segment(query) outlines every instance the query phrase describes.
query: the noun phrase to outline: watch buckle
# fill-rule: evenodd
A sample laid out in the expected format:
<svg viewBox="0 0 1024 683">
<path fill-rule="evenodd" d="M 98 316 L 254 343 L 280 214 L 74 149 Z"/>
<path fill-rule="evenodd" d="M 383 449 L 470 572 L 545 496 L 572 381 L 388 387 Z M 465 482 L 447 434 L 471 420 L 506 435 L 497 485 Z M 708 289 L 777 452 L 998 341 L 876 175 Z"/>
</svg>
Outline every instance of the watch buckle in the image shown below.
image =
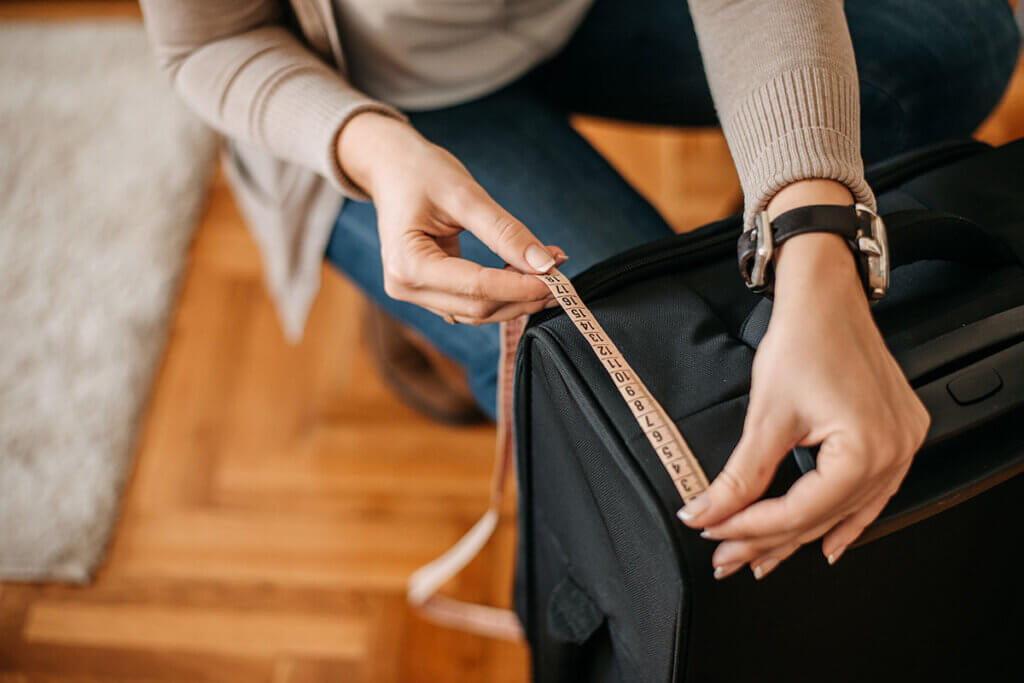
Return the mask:
<svg viewBox="0 0 1024 683">
<path fill-rule="evenodd" d="M 774 240 L 771 229 L 771 224 L 765 211 L 761 211 L 755 218 L 753 229 L 755 233 L 756 242 L 748 287 L 757 290 L 763 290 L 767 283 L 768 267 L 772 260 L 774 252 Z"/>
<path fill-rule="evenodd" d="M 859 203 L 854 206 L 859 216 L 865 214 L 869 217 L 869 234 L 858 233 L 856 242 L 858 250 L 866 256 L 867 265 L 868 295 L 870 300 L 877 301 L 884 297 L 889 285 L 890 266 L 887 235 L 884 222 L 878 214 L 864 204 Z"/>
</svg>

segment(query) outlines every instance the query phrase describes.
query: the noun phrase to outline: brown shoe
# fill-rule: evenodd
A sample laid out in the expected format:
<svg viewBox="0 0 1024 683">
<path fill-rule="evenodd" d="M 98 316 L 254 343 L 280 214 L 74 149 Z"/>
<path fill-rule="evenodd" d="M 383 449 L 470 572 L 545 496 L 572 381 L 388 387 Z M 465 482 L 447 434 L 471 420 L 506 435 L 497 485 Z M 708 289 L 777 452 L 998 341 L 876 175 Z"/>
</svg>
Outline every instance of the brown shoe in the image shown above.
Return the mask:
<svg viewBox="0 0 1024 683">
<path fill-rule="evenodd" d="M 365 328 L 370 351 L 386 384 L 409 406 L 432 419 L 445 423 L 463 425 L 484 422 L 487 418 L 478 406 L 469 388 L 463 369 L 438 351 L 419 334 L 399 322 L 374 305 L 368 303 L 365 316 Z"/>
</svg>

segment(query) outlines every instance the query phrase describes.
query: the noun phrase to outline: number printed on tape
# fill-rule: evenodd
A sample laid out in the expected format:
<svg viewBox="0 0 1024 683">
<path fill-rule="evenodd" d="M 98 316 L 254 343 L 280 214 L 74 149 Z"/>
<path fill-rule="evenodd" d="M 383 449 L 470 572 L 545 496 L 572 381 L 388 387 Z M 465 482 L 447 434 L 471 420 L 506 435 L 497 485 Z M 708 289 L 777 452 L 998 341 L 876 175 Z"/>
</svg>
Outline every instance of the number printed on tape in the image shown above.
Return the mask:
<svg viewBox="0 0 1024 683">
<path fill-rule="evenodd" d="M 537 277 L 548 286 L 552 294 L 589 344 L 623 398 L 641 429 L 654 449 L 683 501 L 687 502 L 708 488 L 708 480 L 699 463 L 679 431 L 662 406 L 656 401 L 594 317 L 590 310 L 582 301 L 571 282 L 556 268 L 548 273 Z"/>
</svg>

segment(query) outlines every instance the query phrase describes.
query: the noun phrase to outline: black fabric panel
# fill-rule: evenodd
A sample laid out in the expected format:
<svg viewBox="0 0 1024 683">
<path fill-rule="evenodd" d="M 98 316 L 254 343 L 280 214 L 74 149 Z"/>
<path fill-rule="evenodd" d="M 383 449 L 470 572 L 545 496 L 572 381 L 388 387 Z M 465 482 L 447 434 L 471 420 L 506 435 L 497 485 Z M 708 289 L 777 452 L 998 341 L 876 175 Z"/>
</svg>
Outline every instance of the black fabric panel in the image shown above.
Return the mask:
<svg viewBox="0 0 1024 683">
<path fill-rule="evenodd" d="M 902 266 L 926 260 L 939 260 L 988 266 L 1020 265 L 1020 261 L 1013 252 L 1011 244 L 961 216 L 928 210 L 906 210 L 885 215 L 891 268 L 896 269 Z"/>
<path fill-rule="evenodd" d="M 700 586 L 692 617 L 688 681 L 707 683 L 784 683 L 825 680 L 835 683 L 861 683 L 865 681 L 1020 681 L 1019 646 L 1024 599 L 1019 573 L 1024 527 L 1020 523 L 1020 500 L 1024 498 L 1024 478 L 1020 477 L 978 498 L 876 542 L 849 550 L 833 568 L 826 564 L 816 544 L 806 547 L 759 583 L 747 571 L 719 583 L 709 579 Z"/>
<path fill-rule="evenodd" d="M 1011 236 L 1007 241 L 1020 247 L 1019 230 L 1024 217 L 1022 213 L 1024 178 L 1024 138 L 1004 146 L 925 173 L 903 184 L 900 190 L 929 208 L 967 217 L 996 234 L 1001 235 L 1005 232 Z"/>
<path fill-rule="evenodd" d="M 677 419 L 734 397 L 748 390 L 753 351 L 736 338 L 707 302 L 687 286 L 682 275 L 672 274 L 645 281 L 641 287 L 624 289 L 589 303 L 590 308 L 608 334 L 628 357 L 630 364 L 672 417 Z M 566 316 L 559 316 L 545 326 L 595 393 L 603 408 L 613 411 L 613 419 L 632 435 L 640 432 L 615 388 L 587 343 Z"/>
<path fill-rule="evenodd" d="M 638 490 L 639 480 L 608 455 L 616 437 L 578 409 L 593 403 L 586 387 L 561 374 L 562 365 L 550 362 L 551 355 L 532 352 L 530 366 L 531 400 L 528 406 L 517 404 L 521 415 L 528 411 L 532 422 L 530 450 L 546 454 L 530 462 L 529 500 L 534 518 L 532 533 L 545 532 L 550 537 L 537 539 L 549 548 L 558 547 L 558 553 L 536 553 L 531 570 L 538 575 L 530 608 L 535 611 L 533 642 L 534 679 L 539 682 L 570 680 L 619 680 L 609 671 L 597 671 L 591 642 L 579 647 L 564 642 L 546 628 L 537 627 L 536 610 L 543 614 L 552 591 L 567 576 L 583 587 L 607 620 L 607 636 L 614 655 L 606 663 L 621 673 L 623 681 L 669 681 L 681 596 L 681 580 L 673 567 L 675 554 L 664 532 L 657 527 L 651 496 Z"/>
<path fill-rule="evenodd" d="M 590 348 L 565 316 L 554 310 L 534 317 L 519 356 L 516 395 L 521 532 L 517 602 L 533 649 L 534 679 L 542 683 L 652 681 L 723 682 L 1021 680 L 1016 653 L 1024 633 L 1024 581 L 1020 581 L 1024 477 L 1012 478 L 985 492 L 985 486 L 1008 478 L 1024 457 L 1024 414 L 1019 410 L 922 451 L 883 517 L 914 521 L 902 530 L 850 549 L 835 567 L 827 567 L 818 543 L 804 549 L 761 583 L 745 572 L 719 583 L 712 579 L 710 557 L 714 547 L 674 519 L 680 500 L 667 474 Z M 731 218 L 699 230 L 635 250 L 590 269 L 573 281 L 597 318 L 677 424 L 711 478 L 721 470 L 742 431 L 753 356 L 770 309 L 764 307 L 758 325 L 747 322 L 761 299 L 747 292 L 736 271 L 733 249 L 738 220 Z M 964 216 L 1007 243 L 1014 257 L 1024 254 L 1024 146 L 1020 143 L 987 152 L 984 145 L 965 143 L 939 147 L 874 168 L 883 212 L 928 208 Z M 911 357 L 915 346 L 1024 303 L 1024 267 L 924 261 L 895 270 L 889 296 L 872 310 L 896 358 Z M 603 619 L 599 627 L 592 613 L 583 628 L 553 633 L 544 614 L 553 591 L 568 579 L 590 598 Z M 800 475 L 792 459 L 785 460 L 768 495 L 779 495 Z M 940 247 L 947 256 L 957 248 L 956 235 Z"/>
</svg>

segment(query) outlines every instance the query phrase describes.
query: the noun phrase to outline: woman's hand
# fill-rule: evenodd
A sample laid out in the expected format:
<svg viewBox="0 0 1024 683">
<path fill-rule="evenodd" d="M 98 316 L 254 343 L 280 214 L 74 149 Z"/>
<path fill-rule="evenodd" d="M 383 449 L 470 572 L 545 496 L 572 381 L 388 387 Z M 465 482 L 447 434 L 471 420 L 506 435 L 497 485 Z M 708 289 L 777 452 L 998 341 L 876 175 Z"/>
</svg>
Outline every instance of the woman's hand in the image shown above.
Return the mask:
<svg viewBox="0 0 1024 683">
<path fill-rule="evenodd" d="M 503 209 L 475 181 L 455 156 L 423 139 L 409 124 L 371 112 L 356 115 L 343 129 L 338 145 L 338 153 L 343 172 L 372 197 L 377 211 L 386 293 L 396 299 L 418 304 L 442 316 L 450 315 L 458 322 L 476 324 L 511 319 L 554 303 L 546 286 L 529 273 L 543 273 L 567 257 L 558 247 L 546 247 L 520 222 Z M 458 236 L 463 229 L 471 232 L 516 270 L 488 268 L 460 258 Z"/>
<path fill-rule="evenodd" d="M 761 578 L 802 545 L 824 535 L 823 553 L 832 564 L 878 515 L 901 483 L 929 427 L 928 414 L 887 349 L 873 320 L 849 249 L 838 235 L 812 233 L 792 238 L 782 246 L 776 270 L 775 303 L 769 327 L 754 359 L 750 399 L 743 434 L 725 467 L 703 496 L 690 502 L 679 514 L 690 527 L 705 527 L 704 537 L 723 541 L 712 555 L 716 578 L 724 578 L 749 563 L 757 578 Z M 821 444 L 816 469 L 802 476 L 783 497 L 760 500 L 778 465 L 794 445 Z"/>
</svg>

